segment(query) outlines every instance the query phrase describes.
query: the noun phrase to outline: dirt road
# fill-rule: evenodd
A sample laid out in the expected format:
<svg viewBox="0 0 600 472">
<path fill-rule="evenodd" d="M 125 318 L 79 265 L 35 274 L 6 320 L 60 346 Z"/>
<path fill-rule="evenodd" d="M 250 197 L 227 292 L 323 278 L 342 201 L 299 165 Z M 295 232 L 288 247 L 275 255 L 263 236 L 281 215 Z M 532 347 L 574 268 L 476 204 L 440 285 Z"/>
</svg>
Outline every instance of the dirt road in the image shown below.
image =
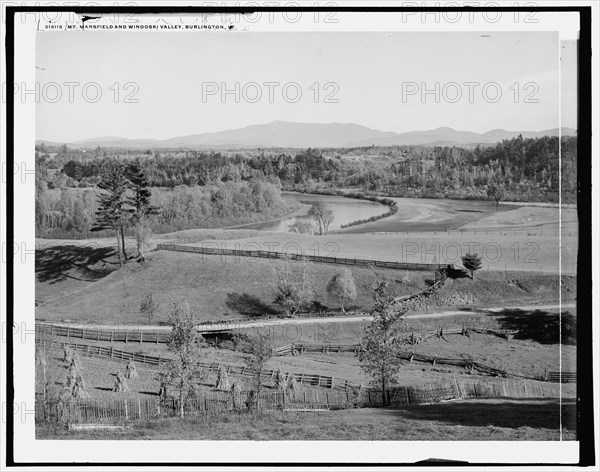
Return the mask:
<svg viewBox="0 0 600 472">
<path fill-rule="evenodd" d="M 240 322 L 205 324 L 199 326 L 199 332 L 211 332 L 273 326 L 287 324 L 341 323 L 370 321 L 373 317 L 367 316 L 324 317 L 295 319 L 275 319 L 260 321 L 244 321 Z M 440 318 L 460 315 L 479 314 L 487 312 L 500 312 L 507 309 L 515 309 L 526 310 L 530 309 L 543 310 L 553 310 L 577 307 L 575 302 L 547 305 L 525 305 L 505 307 L 495 307 L 475 308 L 467 310 L 455 310 L 430 313 L 407 315 L 404 319 L 419 319 Z M 79 329 L 120 330 L 145 331 L 170 331 L 170 327 L 161 325 L 138 325 L 82 323 L 54 322 L 40 322 L 39 324 L 69 327 Z"/>
</svg>

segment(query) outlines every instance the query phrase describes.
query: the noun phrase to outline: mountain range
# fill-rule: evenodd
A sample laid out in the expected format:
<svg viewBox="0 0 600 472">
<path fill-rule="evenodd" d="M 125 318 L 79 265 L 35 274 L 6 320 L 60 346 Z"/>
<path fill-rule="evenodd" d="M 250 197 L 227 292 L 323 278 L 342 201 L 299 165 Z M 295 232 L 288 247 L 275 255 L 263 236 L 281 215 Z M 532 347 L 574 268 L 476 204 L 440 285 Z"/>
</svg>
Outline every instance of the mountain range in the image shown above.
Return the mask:
<svg viewBox="0 0 600 472">
<path fill-rule="evenodd" d="M 67 143 L 60 143 L 37 139 L 36 144 L 59 145 L 66 144 L 70 147 L 90 148 L 103 147 L 136 148 L 254 148 L 258 147 L 279 148 L 332 148 L 378 146 L 407 145 L 447 146 L 458 145 L 462 146 L 489 145 L 505 139 L 511 139 L 520 135 L 524 138 L 533 138 L 545 136 L 558 136 L 559 128 L 537 131 L 509 131 L 502 129 L 496 129 L 483 133 L 456 130 L 448 127 L 444 127 L 423 131 L 413 131 L 400 133 L 380 131 L 352 123 L 303 123 L 280 121 L 274 121 L 268 124 L 252 125 L 242 128 L 183 136 L 163 140 L 149 139 L 131 139 L 116 137 L 95 138 Z M 561 132 L 562 136 L 571 136 L 577 134 L 575 129 L 562 127 Z"/>
</svg>

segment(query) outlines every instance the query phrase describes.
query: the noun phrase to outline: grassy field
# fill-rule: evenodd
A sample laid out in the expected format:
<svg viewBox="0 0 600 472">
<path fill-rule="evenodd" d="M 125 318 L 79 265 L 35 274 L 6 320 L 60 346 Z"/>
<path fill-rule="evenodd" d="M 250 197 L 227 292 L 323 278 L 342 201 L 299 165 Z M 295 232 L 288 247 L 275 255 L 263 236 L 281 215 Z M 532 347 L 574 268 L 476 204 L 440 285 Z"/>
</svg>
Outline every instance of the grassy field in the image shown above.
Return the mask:
<svg viewBox="0 0 600 472">
<path fill-rule="evenodd" d="M 436 441 L 458 440 L 469 441 L 501 441 L 524 440 L 548 441 L 559 440 L 561 417 L 561 411 L 558 400 L 480 400 L 458 401 L 432 405 L 411 406 L 398 408 L 358 409 L 311 413 L 280 412 L 265 414 L 242 414 L 202 418 L 172 419 L 132 422 L 130 428 L 119 431 L 72 431 L 52 426 L 40 426 L 36 428 L 36 439 L 123 440 L 333 440 Z M 563 440 L 576 440 L 576 406 L 573 400 L 563 400 L 562 405 Z"/>
<path fill-rule="evenodd" d="M 36 266 L 36 315 L 37 319 L 56 320 L 63 319 L 101 323 L 148 323 L 139 313 L 140 301 L 150 292 L 161 306 L 161 312 L 154 322 L 165 321 L 169 304 L 175 301 L 187 300 L 202 320 L 230 319 L 242 316 L 256 317 L 278 313 L 278 307 L 274 305 L 273 270 L 278 261 L 252 258 L 238 258 L 159 251 L 149 253 L 144 263 L 130 262 L 117 272 L 114 266 L 102 269 L 104 254 L 91 253 L 84 246 L 77 249 L 61 246 L 56 246 L 47 252 L 38 255 L 39 262 Z M 473 280 L 466 278 L 452 280 L 418 309 L 438 309 L 452 307 L 503 304 L 509 299 L 512 304 L 556 300 L 562 288 L 564 300 L 575 297 L 575 279 L 564 276 L 561 283 L 556 275 L 520 272 L 494 272 L 480 271 Z M 434 274 L 428 272 L 381 270 L 379 274 L 385 277 L 400 295 L 409 295 L 423 290 Z M 338 306 L 326 293 L 326 284 L 341 267 L 328 264 L 310 264 L 316 290 L 314 299 L 334 309 Z M 368 308 L 372 303 L 372 288 L 376 276 L 370 268 L 353 267 L 352 271 L 356 282 L 358 296 L 353 306 Z M 54 261 L 58 254 L 79 262 L 66 264 Z"/>
<path fill-rule="evenodd" d="M 434 233 L 406 232 L 379 234 L 356 234 L 336 233 L 323 236 L 286 233 L 268 233 L 232 240 L 222 240 L 210 241 L 211 247 L 230 249 L 283 251 L 311 255 L 397 262 L 454 264 L 462 266 L 461 257 L 468 252 L 478 253 L 483 259 L 483 270 L 498 271 L 511 270 L 552 272 L 559 273 L 559 253 L 562 259 L 562 273 L 576 274 L 577 243 L 578 239 L 576 233 L 563 234 L 561 247 L 556 232 L 547 232 L 520 230 L 515 233 L 490 230 L 468 230 L 463 233 L 457 232 L 440 232 Z M 193 245 L 208 245 L 200 242 Z"/>
</svg>

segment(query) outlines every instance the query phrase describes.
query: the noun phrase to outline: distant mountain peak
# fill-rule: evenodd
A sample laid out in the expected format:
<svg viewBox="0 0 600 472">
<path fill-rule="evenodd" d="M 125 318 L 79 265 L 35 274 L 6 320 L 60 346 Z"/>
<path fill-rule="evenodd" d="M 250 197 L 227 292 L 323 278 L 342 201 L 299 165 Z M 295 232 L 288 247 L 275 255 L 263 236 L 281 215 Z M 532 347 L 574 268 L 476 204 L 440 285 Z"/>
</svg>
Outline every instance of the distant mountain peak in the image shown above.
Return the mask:
<svg viewBox="0 0 600 472">
<path fill-rule="evenodd" d="M 376 130 L 354 123 L 305 123 L 276 120 L 269 123 L 249 125 L 241 128 L 176 137 L 163 140 L 149 139 L 131 139 L 115 137 L 107 137 L 88 139 L 66 144 L 75 147 L 95 148 L 99 146 L 108 147 L 139 148 L 217 148 L 231 147 L 324 148 L 412 145 L 456 145 L 493 144 L 504 139 L 510 139 L 521 135 L 525 138 L 547 136 L 558 136 L 559 128 L 540 131 L 508 131 L 500 128 L 481 133 L 466 131 L 458 131 L 450 127 L 440 127 L 430 130 L 405 132 L 401 133 Z M 560 132 L 563 136 L 576 135 L 576 130 L 562 127 Z M 37 140 L 38 143 L 56 144 L 49 141 Z"/>
</svg>

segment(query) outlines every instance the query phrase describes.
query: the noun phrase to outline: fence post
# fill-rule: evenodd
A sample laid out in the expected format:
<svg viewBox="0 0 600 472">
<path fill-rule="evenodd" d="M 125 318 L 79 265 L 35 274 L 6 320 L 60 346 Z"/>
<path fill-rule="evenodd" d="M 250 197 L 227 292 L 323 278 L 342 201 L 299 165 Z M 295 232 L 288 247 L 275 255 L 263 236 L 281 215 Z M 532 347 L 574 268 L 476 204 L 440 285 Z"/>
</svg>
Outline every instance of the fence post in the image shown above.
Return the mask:
<svg viewBox="0 0 600 472">
<path fill-rule="evenodd" d="M 330 390 L 331 389 L 335 388 L 334 387 L 334 378 L 332 375 L 331 380 Z"/>
<path fill-rule="evenodd" d="M 462 398 L 462 395 L 459 389 L 457 381 L 455 376 L 453 376 L 454 384 L 456 391 L 456 398 Z"/>
</svg>

